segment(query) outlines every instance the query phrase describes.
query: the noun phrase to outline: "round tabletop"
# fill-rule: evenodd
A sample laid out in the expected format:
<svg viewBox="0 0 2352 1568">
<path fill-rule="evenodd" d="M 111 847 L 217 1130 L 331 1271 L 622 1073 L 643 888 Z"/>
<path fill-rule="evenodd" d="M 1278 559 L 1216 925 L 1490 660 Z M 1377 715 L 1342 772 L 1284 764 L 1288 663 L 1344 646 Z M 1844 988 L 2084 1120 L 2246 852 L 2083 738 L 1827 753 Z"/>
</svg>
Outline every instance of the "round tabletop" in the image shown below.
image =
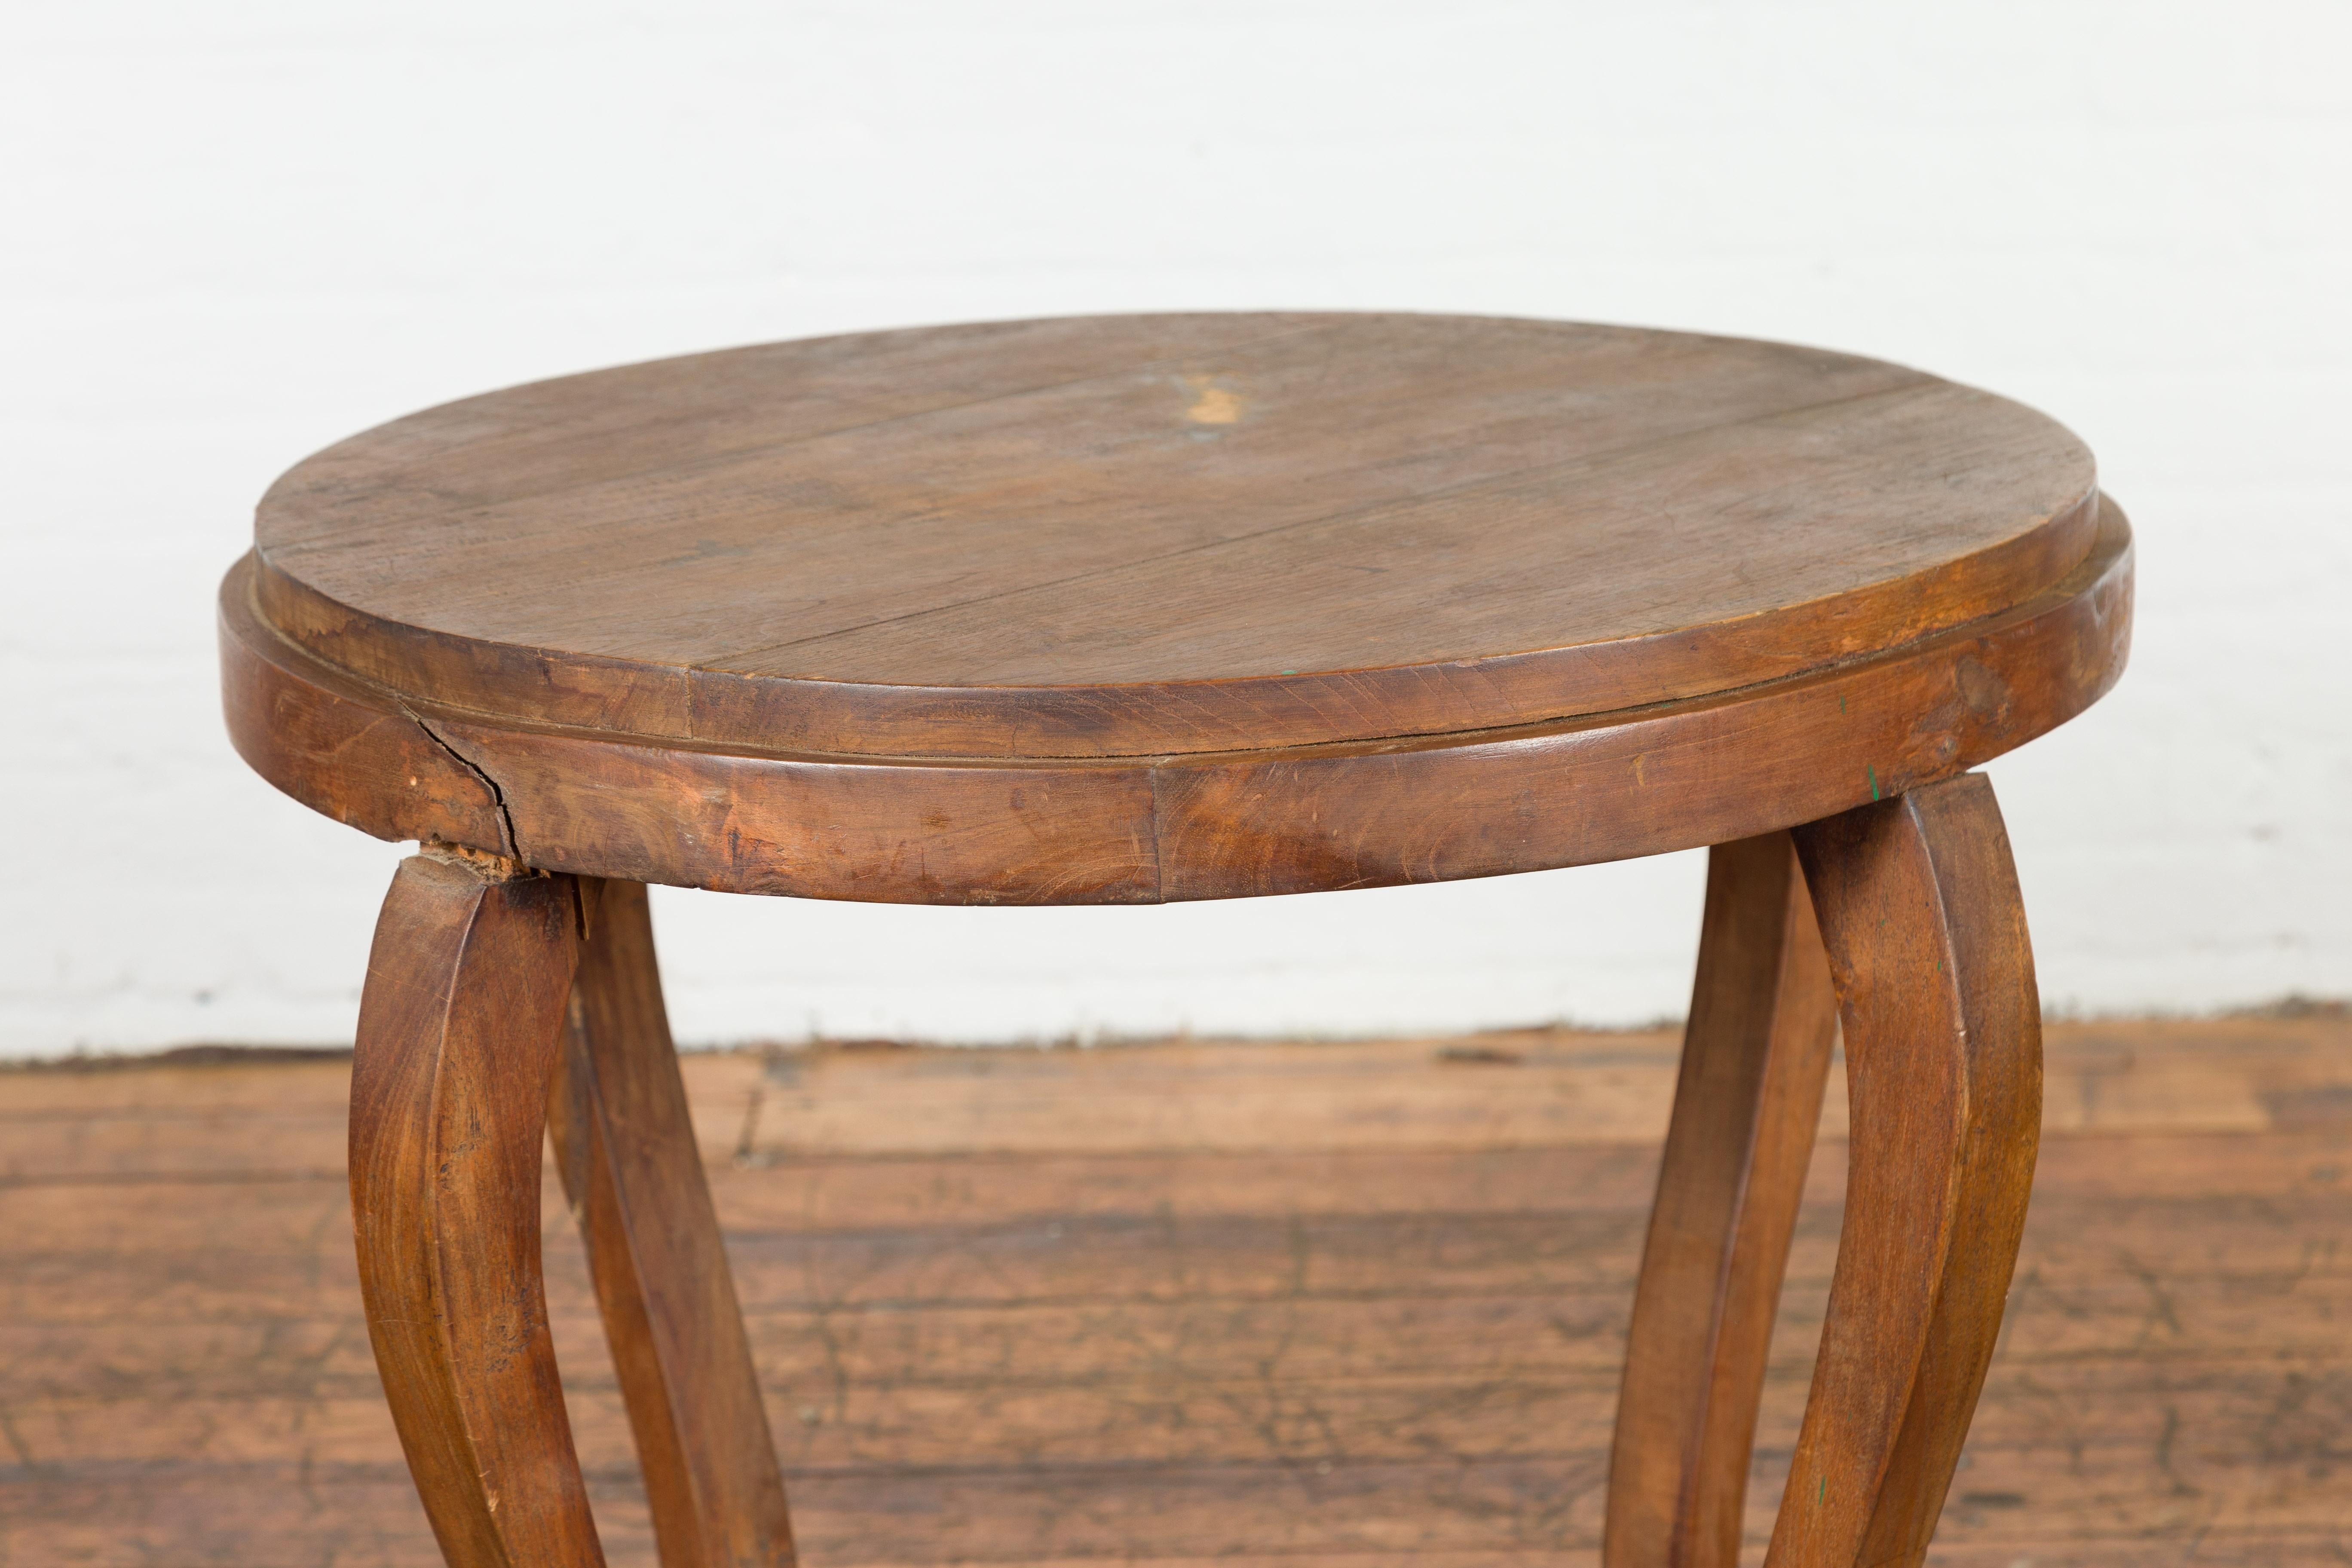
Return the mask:
<svg viewBox="0 0 2352 1568">
<path fill-rule="evenodd" d="M 2070 431 L 2018 404 L 1884 363 L 1783 345 L 1570 323 L 1396 315 L 1200 315 L 1081 319 L 920 330 L 750 348 L 569 377 L 446 405 L 360 435 L 294 468 L 261 504 L 257 538 L 275 618 L 328 658 L 414 693 L 519 718 L 730 744 L 843 753 L 975 757 L 1148 755 L 1440 733 L 1616 710 L 1753 684 L 1880 650 L 2032 596 L 2081 562 L 2094 534 L 2094 462 Z"/>
<path fill-rule="evenodd" d="M 1882 362 L 1788 345 L 1573 323 L 1414 315 L 1241 314 L 1084 318 L 909 330 L 746 348 L 571 376 L 449 404 L 360 434 L 297 465 L 264 498 L 236 615 L 371 701 L 449 735 L 468 724 L 700 754 L 842 763 L 1174 765 L 1188 758 L 1501 741 L 1508 731 L 1654 713 L 1864 667 L 2082 590 L 2084 573 L 2123 550 L 2083 442 L 2051 419 L 2003 398 Z M 2116 651 L 2072 683 L 2095 697 L 2121 660 Z"/>
</svg>

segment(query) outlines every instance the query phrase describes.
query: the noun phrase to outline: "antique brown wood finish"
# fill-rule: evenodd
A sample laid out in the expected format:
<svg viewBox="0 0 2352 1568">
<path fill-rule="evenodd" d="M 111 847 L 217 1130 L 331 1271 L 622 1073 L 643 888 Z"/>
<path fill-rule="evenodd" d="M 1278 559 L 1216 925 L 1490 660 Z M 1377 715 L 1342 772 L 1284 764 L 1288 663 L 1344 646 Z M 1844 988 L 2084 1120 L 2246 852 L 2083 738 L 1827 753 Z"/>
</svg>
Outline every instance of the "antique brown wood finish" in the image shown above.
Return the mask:
<svg viewBox="0 0 2352 1568">
<path fill-rule="evenodd" d="M 1998 1335 L 2033 1175 L 2042 1098 L 2041 1014 L 2028 937 L 2005 830 L 1987 781 L 1969 774 L 1803 828 L 1796 835 L 1842 1003 L 1852 1121 L 1847 1208 L 1812 1390 L 1767 1560 L 1769 1568 L 1819 1564 L 1915 1565 L 1924 1561 Z"/>
<path fill-rule="evenodd" d="M 1146 759 L 978 763 L 689 748 L 599 731 L 508 724 L 365 685 L 275 635 L 254 611 L 245 563 L 222 586 L 221 635 L 229 731 L 248 763 L 296 799 L 383 837 L 437 839 L 516 854 L 533 865 L 618 879 L 807 897 L 941 903 L 1124 903 L 1247 896 L 1466 878 L 1587 863 L 1729 841 L 1817 819 L 1988 761 L 2081 712 L 2118 678 L 2128 647 L 2132 576 L 2129 531 L 2110 502 L 2094 552 L 2062 582 L 2001 614 L 1885 655 L 1727 694 L 1541 725 L 1347 745 Z"/>
<path fill-rule="evenodd" d="M 646 1481 L 664 1568 L 789 1568 L 794 1558 L 785 1497 L 663 1005 L 645 889 L 640 884 L 582 882 L 588 927 L 572 994 L 567 1051 L 549 1109 L 559 1169 L 582 1233 Z"/>
<path fill-rule="evenodd" d="M 2063 426 L 2007 401 L 1882 363 L 1780 345 L 1574 324 L 1415 316 L 1233 317 L 1020 323 L 791 344 L 580 377 L 449 405 L 357 437 L 287 474 L 259 509 L 256 595 L 264 618 L 322 658 L 406 694 L 511 720 L 790 752 L 983 759 L 1159 755 L 1454 733 L 1640 707 L 1748 686 L 1883 651 L 2011 607 L 2064 578 L 2092 548 L 2097 511 L 2091 455 Z"/>
<path fill-rule="evenodd" d="M 443 1551 L 453 1568 L 528 1568 L 602 1563 L 550 1340 L 541 1280 L 539 1203 L 543 1122 L 577 957 L 580 907 L 574 881 L 420 855 L 401 864 L 378 925 L 362 1005 L 352 1089 L 350 1183 L 368 1330 L 404 1448 Z"/>
<path fill-rule="evenodd" d="M 642 884 L 935 904 L 1139 903 L 1438 881 L 1717 846 L 1684 1068 L 1629 1339 L 1604 1553 L 1612 1568 L 1732 1568 L 1766 1352 L 1830 1052 L 1832 973 L 1852 1057 L 1852 1195 L 1818 1373 L 1771 1553 L 1775 1568 L 1918 1563 L 1934 1527 L 1998 1327 L 2032 1161 L 2039 1040 L 2022 917 L 1989 785 L 1965 771 L 2073 718 L 2120 675 L 2131 625 L 2131 534 L 2072 434 L 2018 405 L 1896 366 L 1807 349 L 1625 329 L 1428 316 L 1118 317 L 946 328 L 768 346 L 576 376 L 448 405 L 352 437 L 281 479 L 220 595 L 225 710 L 238 751 L 278 788 L 365 832 L 428 843 L 396 878 L 372 963 L 353 1092 L 352 1176 L 372 1331 L 411 1466 L 453 1563 L 597 1562 L 539 1297 L 536 1153 L 550 1105 L 668 1568 L 772 1568 L 793 1562 L 783 1493 L 663 1015 Z"/>
<path fill-rule="evenodd" d="M 1786 1258 L 1803 1190 L 1835 1035 L 1836 1000 L 1812 910 L 1790 836 L 1783 832 L 1718 846 L 1711 853 L 1698 966 L 1670 1128 L 1631 1322 L 1612 1458 L 1603 1558 L 1609 1568 L 1737 1568 L 1752 1441 Z"/>
</svg>

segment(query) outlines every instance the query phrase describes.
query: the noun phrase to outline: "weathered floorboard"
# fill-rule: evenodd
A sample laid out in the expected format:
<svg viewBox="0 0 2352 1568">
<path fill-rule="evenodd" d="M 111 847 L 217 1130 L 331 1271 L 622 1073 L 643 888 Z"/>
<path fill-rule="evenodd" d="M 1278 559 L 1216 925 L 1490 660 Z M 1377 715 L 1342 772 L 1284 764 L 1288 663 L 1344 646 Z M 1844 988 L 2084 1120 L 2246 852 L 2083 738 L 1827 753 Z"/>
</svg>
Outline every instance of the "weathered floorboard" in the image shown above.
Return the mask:
<svg viewBox="0 0 2352 1568">
<path fill-rule="evenodd" d="M 877 1049 L 687 1058 L 685 1079 L 811 1568 L 969 1562 L 1349 1568 L 1589 1568 L 1596 1563 L 1615 1383 L 1675 1066 L 1671 1037 L 1532 1033 L 1464 1040 L 975 1054 Z M 2352 1021 L 2310 1017 L 2051 1027 L 2045 1142 L 2005 1333 L 1930 1561 L 1959 1568 L 2340 1563 L 2351 1548 L 2352 1241 L 2341 1216 L 2352 1171 Z M 347 1065 L 320 1061 L 0 1074 L 0 1563 L 432 1564 L 436 1556 L 384 1409 L 360 1318 L 340 1156 Z M 582 1457 L 610 1560 L 653 1562 L 647 1510 L 581 1248 L 551 1180 L 544 1206 L 548 1306 Z M 1842 1087 L 1833 1081 L 1766 1371 L 1746 1555 L 1759 1553 L 1790 1458 L 1838 1235 L 1844 1158 Z"/>
</svg>

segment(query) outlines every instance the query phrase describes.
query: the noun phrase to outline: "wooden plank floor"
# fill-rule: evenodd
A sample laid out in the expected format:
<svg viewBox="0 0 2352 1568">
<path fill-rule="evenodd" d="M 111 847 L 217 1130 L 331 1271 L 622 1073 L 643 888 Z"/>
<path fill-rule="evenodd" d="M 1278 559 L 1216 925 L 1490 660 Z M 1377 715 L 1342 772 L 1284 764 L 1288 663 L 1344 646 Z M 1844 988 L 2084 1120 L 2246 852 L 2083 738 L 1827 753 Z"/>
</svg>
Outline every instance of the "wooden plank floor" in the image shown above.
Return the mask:
<svg viewBox="0 0 2352 1568">
<path fill-rule="evenodd" d="M 1088 1051 L 975 1052 L 842 1048 L 688 1058 L 688 1074 L 811 1568 L 940 1563 L 1219 1563 L 1479 1568 L 1595 1562 L 1618 1355 L 1675 1064 L 1671 1036 L 1533 1033 L 1368 1045 L 1177 1044 Z M 1951 1565 L 2312 1564 L 2352 1562 L 2352 1025 L 2323 1011 L 2306 1016 L 2053 1029 L 2047 1142 L 2006 1333 L 1933 1558 Z M 332 1059 L 0 1073 L 0 1564 L 425 1564 L 437 1562 L 379 1396 L 359 1315 L 341 1165 L 346 1064 Z M 654 1562 L 622 1415 L 569 1218 L 551 1201 L 546 1227 L 555 1330 L 613 1562 Z M 1843 1089 L 1833 1084 L 1764 1405 L 1750 1524 L 1759 1552 L 1799 1415 L 1838 1229 Z"/>
</svg>

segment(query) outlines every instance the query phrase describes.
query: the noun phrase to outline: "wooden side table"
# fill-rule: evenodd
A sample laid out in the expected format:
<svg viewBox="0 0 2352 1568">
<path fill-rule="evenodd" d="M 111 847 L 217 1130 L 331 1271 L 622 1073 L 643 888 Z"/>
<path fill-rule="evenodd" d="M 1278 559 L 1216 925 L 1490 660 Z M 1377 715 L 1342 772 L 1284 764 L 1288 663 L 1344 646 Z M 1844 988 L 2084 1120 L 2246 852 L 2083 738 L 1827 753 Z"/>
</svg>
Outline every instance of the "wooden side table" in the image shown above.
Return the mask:
<svg viewBox="0 0 2352 1568">
<path fill-rule="evenodd" d="M 664 1016 L 643 884 L 834 899 L 949 903 L 1147 903 L 1464 879 L 1714 846 L 1685 1056 L 1631 1328 L 1603 1561 L 1731 1568 L 1770 1327 L 1839 1017 L 1852 1064 L 1850 1193 L 1821 1355 L 1768 1562 L 1778 1566 L 1919 1563 L 1936 1523 L 1997 1334 L 2034 1163 L 2040 1101 L 2038 1000 L 2007 837 L 1979 763 L 2072 718 L 2117 679 L 2130 623 L 2130 535 L 2075 437 L 2018 405 L 1890 364 L 1782 345 L 1564 323 L 1394 315 L 1198 315 L 1042 321 L 851 336 L 699 355 L 513 388 L 397 420 L 310 458 L 273 487 L 220 598 L 226 718 L 245 759 L 297 800 L 376 836 L 424 844 L 395 875 L 370 957 L 353 1083 L 350 1172 L 371 1335 L 411 1468 L 452 1564 L 600 1562 L 550 1347 L 537 1234 L 543 1131 L 582 1222 L 667 1567 L 791 1563 L 786 1505 Z"/>
</svg>

